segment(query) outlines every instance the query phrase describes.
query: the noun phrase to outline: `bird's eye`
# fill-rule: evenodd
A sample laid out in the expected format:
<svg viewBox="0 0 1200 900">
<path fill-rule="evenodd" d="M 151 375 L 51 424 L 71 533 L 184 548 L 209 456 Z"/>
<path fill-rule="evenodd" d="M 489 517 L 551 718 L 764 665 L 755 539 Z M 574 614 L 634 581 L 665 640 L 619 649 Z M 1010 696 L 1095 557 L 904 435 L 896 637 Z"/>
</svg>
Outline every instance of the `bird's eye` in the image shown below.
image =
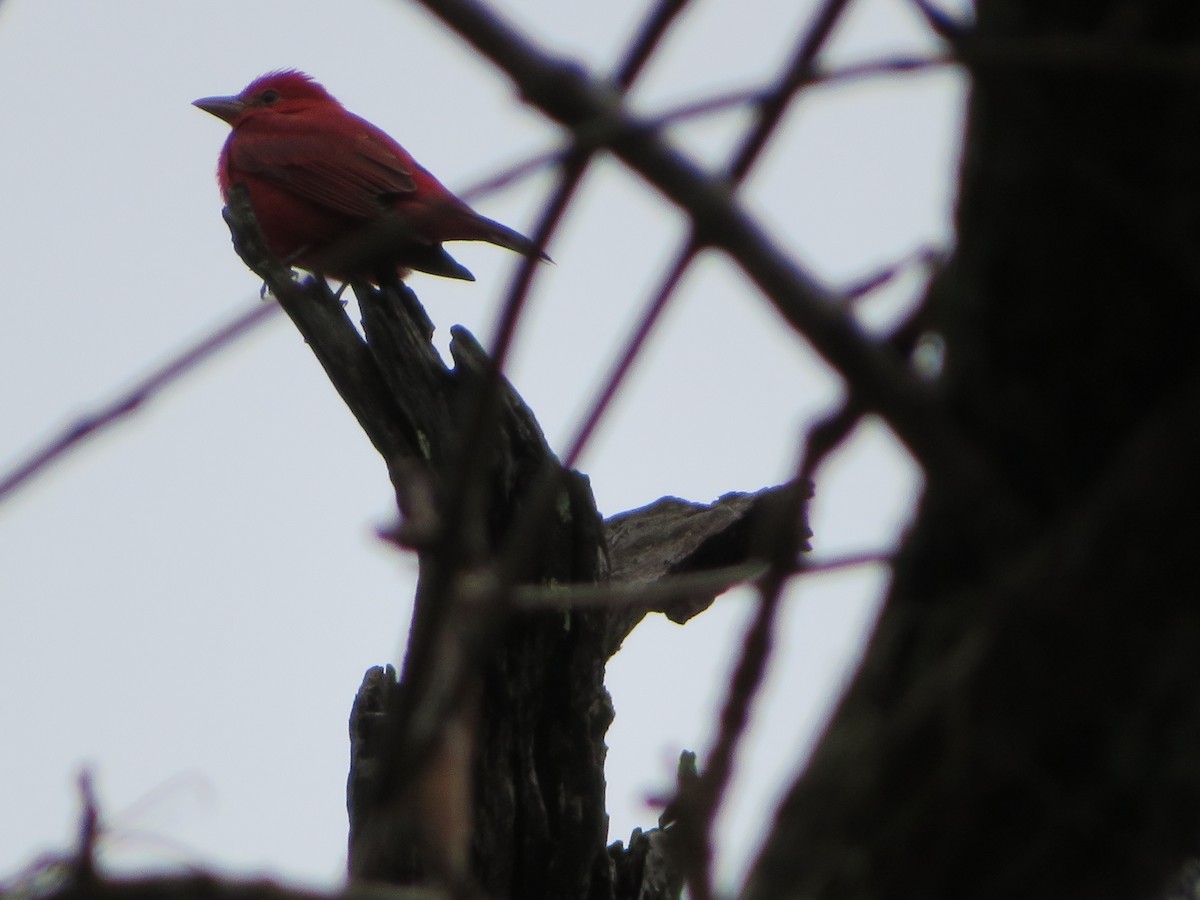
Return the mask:
<svg viewBox="0 0 1200 900">
<path fill-rule="evenodd" d="M 272 105 L 280 99 L 280 95 L 279 92 L 273 89 L 268 89 L 260 94 L 259 99 L 263 105 Z"/>
</svg>

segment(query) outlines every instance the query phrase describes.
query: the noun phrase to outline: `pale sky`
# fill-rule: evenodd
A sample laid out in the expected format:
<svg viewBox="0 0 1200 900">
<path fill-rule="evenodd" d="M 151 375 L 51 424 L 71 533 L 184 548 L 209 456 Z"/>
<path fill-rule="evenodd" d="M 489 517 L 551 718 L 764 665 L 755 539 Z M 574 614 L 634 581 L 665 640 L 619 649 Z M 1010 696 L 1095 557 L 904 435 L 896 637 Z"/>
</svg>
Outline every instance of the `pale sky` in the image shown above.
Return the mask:
<svg viewBox="0 0 1200 900">
<path fill-rule="evenodd" d="M 105 858 L 123 869 L 197 865 L 332 887 L 344 870 L 347 713 L 364 670 L 401 654 L 416 564 L 372 536 L 393 515 L 385 469 L 290 324 L 279 316 L 120 426 L 82 448 L 0 509 L 0 882 L 44 852 L 66 849 L 76 825 L 75 773 L 91 765 L 112 831 Z M 189 105 L 199 96 L 236 92 L 264 70 L 294 66 L 310 72 L 349 107 L 388 131 L 453 190 L 465 188 L 501 167 L 555 146 L 557 130 L 519 102 L 509 84 L 412 3 L 380 1 L 210 0 L 204 4 L 7 0 L 0 7 L 0 266 L 7 316 L 0 334 L 0 474 L 78 415 L 102 403 L 224 319 L 259 302 L 257 281 L 230 249 L 213 172 L 228 126 Z M 701 502 L 788 478 L 802 428 L 835 403 L 839 384 L 731 265 L 713 254 L 699 260 L 582 463 L 606 516 L 670 494 Z M 949 243 L 963 92 L 961 76 L 946 71 L 810 92 L 796 105 L 744 194 L 773 237 L 829 284 L 847 283 L 924 245 Z M 589 176 L 538 280 L 509 374 L 559 451 L 684 232 L 684 220 L 617 163 L 604 159 Z M 680 749 L 705 750 L 751 603 L 741 590 L 681 629 L 655 616 L 636 631 L 608 668 L 617 716 L 608 738 L 611 840 L 657 820 L 644 798 L 669 788 Z M 725 885 L 736 883 L 858 649 L 887 577 L 876 569 L 814 579 L 792 590 L 769 681 L 720 827 L 719 866 Z M 790 0 L 697 0 L 640 83 L 633 102 L 646 113 L 773 77 L 815 4 Z M 871 423 L 821 473 L 813 519 L 815 552 L 823 557 L 893 546 L 919 488 L 916 472 L 883 427 Z M 608 70 L 622 54 L 644 5 L 509 0 L 497 5 L 553 52 Z M 458 322 L 486 341 L 516 257 L 496 248 L 462 244 L 451 252 L 477 275 L 474 285 L 419 275 L 410 280 L 445 340 Z M 905 0 L 856 0 L 826 62 L 936 51 Z M 748 117 L 735 112 L 677 129 L 672 137 L 706 165 L 724 161 Z M 482 213 L 527 231 L 551 181 L 541 175 L 474 203 Z M 866 307 L 873 323 L 886 323 L 920 286 L 909 276 Z"/>
</svg>

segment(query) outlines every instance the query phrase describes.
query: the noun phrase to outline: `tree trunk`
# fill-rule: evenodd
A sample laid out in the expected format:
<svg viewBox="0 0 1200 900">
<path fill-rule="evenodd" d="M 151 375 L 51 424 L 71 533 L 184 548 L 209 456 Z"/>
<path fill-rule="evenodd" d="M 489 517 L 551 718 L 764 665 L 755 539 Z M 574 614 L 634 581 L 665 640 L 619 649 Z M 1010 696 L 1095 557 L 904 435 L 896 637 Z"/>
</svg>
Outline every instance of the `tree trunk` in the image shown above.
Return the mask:
<svg viewBox="0 0 1200 900">
<path fill-rule="evenodd" d="M 1188 50 L 1200 35 L 1200 6 L 1185 2 L 979 0 L 977 28 L 960 43 L 973 75 L 954 259 L 931 293 L 930 316 L 948 344 L 943 396 L 957 426 L 986 457 L 1006 490 L 1004 498 L 975 496 L 932 466 L 918 517 L 897 562 L 894 583 L 865 660 L 807 770 L 791 789 L 744 894 L 748 898 L 1139 898 L 1161 896 L 1200 835 L 1200 602 L 1198 501 L 1200 497 L 1200 279 L 1195 262 L 1200 211 L 1200 94 Z"/>
</svg>

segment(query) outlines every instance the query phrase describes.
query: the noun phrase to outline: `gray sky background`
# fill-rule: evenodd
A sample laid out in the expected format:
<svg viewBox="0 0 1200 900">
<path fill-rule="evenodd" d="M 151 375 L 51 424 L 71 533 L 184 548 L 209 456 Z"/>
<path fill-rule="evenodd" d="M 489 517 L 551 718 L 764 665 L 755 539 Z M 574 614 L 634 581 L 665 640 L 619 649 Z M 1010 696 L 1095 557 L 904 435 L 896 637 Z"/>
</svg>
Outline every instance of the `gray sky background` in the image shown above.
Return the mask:
<svg viewBox="0 0 1200 900">
<path fill-rule="evenodd" d="M 280 316 L 113 431 L 98 438 L 0 509 L 0 879 L 72 837 L 77 814 L 74 774 L 92 765 L 111 829 L 106 858 L 120 867 L 203 865 L 332 886 L 345 865 L 346 715 L 364 670 L 401 654 L 416 564 L 372 537 L 392 516 L 385 470 L 300 339 Z M 556 130 L 517 101 L 509 84 L 412 3 L 379 1 L 211 0 L 199 5 L 127 0 L 7 0 L 0 8 L 0 265 L 6 314 L 0 337 L 0 472 L 72 419 L 118 392 L 227 316 L 258 302 L 258 284 L 230 248 L 213 172 L 227 126 L 188 105 L 196 97 L 237 91 L 264 70 L 294 65 L 313 74 L 350 108 L 389 131 L 450 187 L 461 190 L 502 166 L 555 146 Z M 835 403 L 839 384 L 727 261 L 710 254 L 696 265 L 582 464 L 606 516 L 670 494 L 701 501 L 786 480 L 802 427 Z M 947 71 L 809 92 L 794 108 L 744 194 L 776 239 L 830 284 L 846 283 L 925 244 L 948 242 L 963 95 L 962 77 Z M 569 438 L 630 325 L 684 232 L 684 219 L 615 162 L 604 160 L 589 177 L 538 280 L 509 374 L 558 449 Z M 680 749 L 704 750 L 752 602 L 735 591 L 682 630 L 656 617 L 637 629 L 608 670 L 617 716 L 609 735 L 611 839 L 656 821 L 645 797 L 669 789 Z M 793 588 L 774 666 L 721 823 L 720 870 L 727 885 L 739 876 L 770 818 L 764 814 L 814 738 L 871 620 L 887 574 L 878 568 L 815 579 Z M 788 0 L 696 0 L 634 95 L 644 112 L 773 77 L 815 4 Z M 813 514 L 820 556 L 892 546 L 920 486 L 914 468 L 881 426 L 869 425 L 822 472 Z M 621 56 L 645 4 L 510 0 L 498 7 L 550 49 L 606 70 Z M 413 277 L 443 342 L 456 322 L 486 341 L 515 258 L 497 248 L 461 244 L 453 253 L 478 276 L 477 284 Z M 839 62 L 935 50 L 905 0 L 857 0 L 827 59 Z M 705 164 L 723 162 L 748 118 L 738 111 L 678 128 L 672 137 Z M 483 213 L 527 230 L 552 180 L 541 175 L 474 203 Z M 920 286 L 909 276 L 864 310 L 873 325 L 888 322 Z"/>
</svg>

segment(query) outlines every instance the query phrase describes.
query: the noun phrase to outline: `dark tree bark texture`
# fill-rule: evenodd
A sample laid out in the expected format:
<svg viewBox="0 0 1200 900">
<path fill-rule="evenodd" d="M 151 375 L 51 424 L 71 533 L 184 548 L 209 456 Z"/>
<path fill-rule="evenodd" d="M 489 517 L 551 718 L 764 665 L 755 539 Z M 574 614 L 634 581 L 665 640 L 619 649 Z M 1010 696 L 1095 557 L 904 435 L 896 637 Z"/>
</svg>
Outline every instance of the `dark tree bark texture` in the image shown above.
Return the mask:
<svg viewBox="0 0 1200 900">
<path fill-rule="evenodd" d="M 954 259 L 931 295 L 932 314 L 948 345 L 943 398 L 957 425 L 990 460 L 1009 496 L 988 504 L 931 466 L 918 521 L 904 544 L 887 604 L 867 656 L 807 771 L 792 788 L 746 892 L 748 898 L 1139 898 L 1161 896 L 1200 838 L 1200 569 L 1196 565 L 1200 487 L 1200 282 L 1195 261 L 1200 231 L 1200 81 L 1177 60 L 1200 36 L 1200 5 L 1184 2 L 979 0 L 977 28 L 961 40 L 973 77 Z"/>
</svg>

